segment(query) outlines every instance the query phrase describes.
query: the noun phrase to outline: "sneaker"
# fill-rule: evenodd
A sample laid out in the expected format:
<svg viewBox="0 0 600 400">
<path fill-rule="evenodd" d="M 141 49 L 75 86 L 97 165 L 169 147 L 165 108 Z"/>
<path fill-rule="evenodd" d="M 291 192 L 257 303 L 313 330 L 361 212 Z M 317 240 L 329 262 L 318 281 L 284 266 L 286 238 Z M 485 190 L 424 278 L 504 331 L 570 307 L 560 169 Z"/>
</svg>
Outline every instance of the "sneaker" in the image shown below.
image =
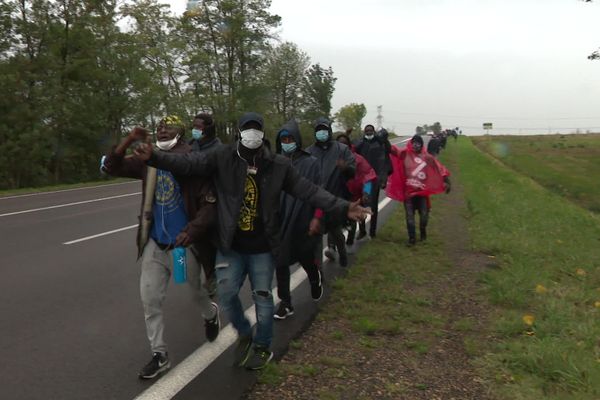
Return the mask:
<svg viewBox="0 0 600 400">
<path fill-rule="evenodd" d="M 420 241 L 425 241 L 427 238 L 427 234 L 425 230 L 421 230 L 420 233 Z"/>
<path fill-rule="evenodd" d="M 213 302 L 212 304 L 215 309 L 215 316 L 211 319 L 205 321 L 205 336 L 209 342 L 213 342 L 217 337 L 219 333 L 220 329 L 219 309 L 217 304 Z"/>
<path fill-rule="evenodd" d="M 311 295 L 313 300 L 318 302 L 321 298 L 323 294 L 322 278 L 321 271 L 318 271 L 318 279 L 314 281 L 310 282 L 311 286 Z"/>
<path fill-rule="evenodd" d="M 327 248 L 324 253 L 327 258 L 331 261 L 335 261 L 336 258 L 335 251 L 333 248 L 327 247 Z"/>
<path fill-rule="evenodd" d="M 294 309 L 290 304 L 286 304 L 283 302 L 281 302 L 278 308 L 278 309 L 273 316 L 275 320 L 283 320 L 290 316 L 294 314 Z"/>
<path fill-rule="evenodd" d="M 139 378 L 144 379 L 151 379 L 170 368 L 170 362 L 167 353 L 154 352 L 151 361 L 146 364 L 139 373 Z"/>
<path fill-rule="evenodd" d="M 363 239 L 367 236 L 367 232 L 365 231 L 360 231 L 356 239 L 358 241 Z"/>
<path fill-rule="evenodd" d="M 416 239 L 414 238 L 409 238 L 408 243 L 407 241 L 407 246 L 410 247 L 414 246 L 415 244 L 416 246 Z"/>
<path fill-rule="evenodd" d="M 251 357 L 247 360 L 245 367 L 250 370 L 259 370 L 265 367 L 273 357 L 273 354 L 268 348 L 260 346 L 256 346 Z"/>
<path fill-rule="evenodd" d="M 249 358 L 251 352 L 252 342 L 252 335 L 246 336 L 241 336 L 238 341 L 235 351 L 234 360 L 234 365 L 241 367 L 245 365 Z"/>
</svg>

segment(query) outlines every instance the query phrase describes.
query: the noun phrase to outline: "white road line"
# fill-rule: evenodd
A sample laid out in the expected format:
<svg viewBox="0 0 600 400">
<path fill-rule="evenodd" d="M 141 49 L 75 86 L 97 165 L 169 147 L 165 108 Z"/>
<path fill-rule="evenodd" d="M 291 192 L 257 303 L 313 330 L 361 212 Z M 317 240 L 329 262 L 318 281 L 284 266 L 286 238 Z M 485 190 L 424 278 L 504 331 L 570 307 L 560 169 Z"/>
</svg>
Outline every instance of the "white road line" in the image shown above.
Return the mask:
<svg viewBox="0 0 600 400">
<path fill-rule="evenodd" d="M 211 343 L 206 342 L 155 383 L 143 392 L 137 396 L 134 400 L 170 400 L 180 391 L 201 373 L 236 341 L 237 337 L 237 333 L 231 323 L 222 329 L 215 341 Z M 307 279 L 306 274 L 301 267 L 290 276 L 290 291 L 292 291 L 300 285 L 303 281 Z M 251 306 L 245 311 L 245 315 L 253 326 L 256 323 L 255 306 Z M 393 200 L 387 197 L 378 204 L 378 208 L 381 210 Z M 276 294 L 276 288 L 272 289 L 275 306 L 281 301 Z M 369 215 L 367 222 L 371 219 Z"/>
<path fill-rule="evenodd" d="M 132 181 L 108 184 L 91 186 L 78 188 L 58 190 L 53 191 L 41 192 L 32 193 L 20 195 L 16 195 L 10 196 L 0 197 L 0 200 L 3 200 L 15 198 L 35 196 L 48 194 L 52 194 L 66 192 L 81 190 L 97 188 L 108 187 L 113 186 L 130 184 L 139 182 L 139 180 L 134 180 Z"/>
<path fill-rule="evenodd" d="M 97 234 L 66 242 L 62 243 L 65 245 L 69 245 L 85 241 L 104 236 L 138 227 L 138 224 L 134 224 L 129 226 L 109 231 Z"/>
<path fill-rule="evenodd" d="M 137 195 L 141 194 L 141 192 L 132 193 L 101 198 L 83 201 L 64 204 L 57 205 L 38 208 L 8 213 L 0 214 L 0 217 L 10 216 L 15 215 L 34 212 L 46 210 L 71 206 L 90 203 L 108 200 L 120 198 Z"/>
</svg>

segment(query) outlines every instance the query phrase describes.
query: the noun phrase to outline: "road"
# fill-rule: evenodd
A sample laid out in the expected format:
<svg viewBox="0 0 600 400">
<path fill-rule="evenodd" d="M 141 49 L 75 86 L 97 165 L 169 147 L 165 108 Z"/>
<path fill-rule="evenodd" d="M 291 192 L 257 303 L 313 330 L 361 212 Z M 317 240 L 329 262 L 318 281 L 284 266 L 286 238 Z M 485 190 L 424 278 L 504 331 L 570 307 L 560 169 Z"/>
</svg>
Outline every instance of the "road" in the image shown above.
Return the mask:
<svg viewBox="0 0 600 400">
<path fill-rule="evenodd" d="M 221 335 L 215 344 L 205 345 L 203 322 L 186 285 L 171 284 L 165 305 L 166 335 L 173 364 L 186 360 L 159 383 L 137 380 L 137 373 L 150 356 L 146 337 L 138 286 L 139 266 L 136 262 L 135 229 L 141 196 L 141 182 L 128 182 L 89 188 L 0 198 L 1 269 L 3 278 L 0 282 L 0 337 L 4 358 L 0 366 L 0 398 L 15 400 L 56 399 L 132 399 L 141 394 L 140 398 L 213 399 L 236 399 L 255 381 L 255 374 L 231 367 L 230 349 L 221 354 L 235 337 L 230 333 Z M 308 285 L 305 280 L 294 293 L 296 312 L 293 318 L 275 324 L 274 352 L 281 356 L 290 341 L 307 327 L 317 310 L 309 295 Z M 323 267 L 326 283 L 343 272 L 337 265 L 328 263 Z M 243 306 L 251 307 L 249 289 L 243 288 Z M 385 221 L 392 207 L 386 207 L 381 213 L 381 222 Z M 203 367 L 198 364 L 202 359 L 214 360 Z M 296 277 L 305 278 L 301 271 Z"/>
</svg>

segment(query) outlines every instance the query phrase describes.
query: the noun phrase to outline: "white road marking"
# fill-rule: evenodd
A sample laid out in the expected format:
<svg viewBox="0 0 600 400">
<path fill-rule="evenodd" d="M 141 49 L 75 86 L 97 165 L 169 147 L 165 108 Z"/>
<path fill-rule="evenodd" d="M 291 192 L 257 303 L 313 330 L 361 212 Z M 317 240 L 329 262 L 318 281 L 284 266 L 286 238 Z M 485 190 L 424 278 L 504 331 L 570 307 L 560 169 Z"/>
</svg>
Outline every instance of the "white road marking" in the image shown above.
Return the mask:
<svg viewBox="0 0 600 400">
<path fill-rule="evenodd" d="M 3 200 L 15 198 L 35 196 L 48 194 L 52 194 L 66 192 L 82 190 L 89 189 L 107 187 L 113 186 L 130 184 L 139 182 L 139 180 L 134 180 L 132 181 L 124 182 L 109 184 L 102 185 L 98 185 L 86 187 L 59 190 L 43 192 L 39 192 L 20 195 L 16 195 L 10 196 L 0 197 L 0 200 Z"/>
<path fill-rule="evenodd" d="M 207 342 L 202 345 L 155 383 L 143 392 L 137 396 L 134 400 L 170 400 L 180 391 L 201 373 L 236 341 L 237 337 L 237 333 L 231 323 L 222 329 L 215 341 L 211 343 Z M 290 276 L 290 291 L 292 291 L 307 279 L 306 274 L 301 267 Z M 254 305 L 245 310 L 245 315 L 252 326 L 256 323 L 255 308 Z M 381 210 L 393 200 L 387 197 L 378 204 L 378 208 Z M 276 288 L 272 288 L 275 307 L 281 301 L 276 294 Z M 366 222 L 370 221 L 370 216 L 367 216 Z"/>
<path fill-rule="evenodd" d="M 76 202 L 57 205 L 38 208 L 1 214 L 0 213 L 0 217 L 10 216 L 15 215 L 34 212 L 65 207 L 96 202 L 114 199 L 120 198 L 137 195 L 141 194 L 141 192 L 132 193 L 126 194 L 107 197 L 89 200 Z"/>
<path fill-rule="evenodd" d="M 126 227 L 120 228 L 105 232 L 89 236 L 74 240 L 62 243 L 65 245 L 69 245 L 85 241 L 104 236 L 138 227 L 138 224 L 134 224 Z"/>
</svg>

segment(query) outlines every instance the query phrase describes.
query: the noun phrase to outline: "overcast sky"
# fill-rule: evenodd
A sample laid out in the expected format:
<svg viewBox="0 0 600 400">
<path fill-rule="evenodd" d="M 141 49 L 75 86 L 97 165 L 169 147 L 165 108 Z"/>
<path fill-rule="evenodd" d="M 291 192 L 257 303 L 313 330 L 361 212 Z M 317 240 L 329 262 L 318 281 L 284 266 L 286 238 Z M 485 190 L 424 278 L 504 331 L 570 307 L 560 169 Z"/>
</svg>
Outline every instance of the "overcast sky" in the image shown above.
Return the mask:
<svg viewBox="0 0 600 400">
<path fill-rule="evenodd" d="M 600 61 L 588 61 L 587 56 L 600 45 L 600 0 L 591 4 L 575 0 L 272 0 L 272 12 L 282 17 L 280 39 L 296 42 L 316 62 L 333 68 L 337 81 L 333 102 L 334 111 L 351 102 L 364 103 L 369 111 L 363 123 L 375 123 L 378 104 L 383 106 L 384 127 L 409 135 L 416 125 L 438 121 L 446 128 L 460 126 L 466 134 L 480 134 L 482 122 L 493 122 L 493 133 L 530 133 L 570 132 L 576 129 L 600 131 Z M 178 14 L 185 10 L 186 0 L 166 0 Z"/>
</svg>

